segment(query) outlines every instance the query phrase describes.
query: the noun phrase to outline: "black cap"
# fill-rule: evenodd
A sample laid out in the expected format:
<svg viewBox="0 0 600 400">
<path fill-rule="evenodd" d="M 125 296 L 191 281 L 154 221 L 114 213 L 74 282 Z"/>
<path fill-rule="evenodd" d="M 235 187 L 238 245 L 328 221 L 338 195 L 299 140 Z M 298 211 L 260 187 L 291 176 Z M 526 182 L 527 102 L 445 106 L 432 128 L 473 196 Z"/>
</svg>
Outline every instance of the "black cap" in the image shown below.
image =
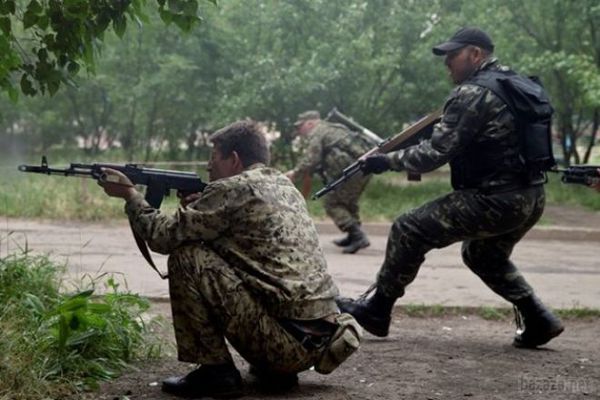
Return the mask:
<svg viewBox="0 0 600 400">
<path fill-rule="evenodd" d="M 472 28 L 468 27 L 466 28 L 462 28 L 455 33 L 449 40 L 439 45 L 435 46 L 432 50 L 435 55 L 441 56 L 451 51 L 459 49 L 468 45 L 473 45 L 484 49 L 493 52 L 494 46 L 490 37 L 483 31 L 477 28 Z"/>
</svg>

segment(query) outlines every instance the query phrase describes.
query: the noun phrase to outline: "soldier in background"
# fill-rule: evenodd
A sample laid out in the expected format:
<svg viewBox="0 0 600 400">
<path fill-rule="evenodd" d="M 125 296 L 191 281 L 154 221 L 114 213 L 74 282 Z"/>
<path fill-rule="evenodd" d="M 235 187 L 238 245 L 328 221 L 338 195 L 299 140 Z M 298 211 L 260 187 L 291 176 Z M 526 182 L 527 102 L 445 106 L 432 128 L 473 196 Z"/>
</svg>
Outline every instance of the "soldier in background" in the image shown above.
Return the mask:
<svg viewBox="0 0 600 400">
<path fill-rule="evenodd" d="M 375 145 L 359 133 L 349 130 L 345 125 L 327 122 L 321 119 L 318 111 L 307 111 L 300 114 L 294 125 L 298 134 L 307 137 L 309 142 L 298 165 L 285 175 L 292 180 L 306 175 L 319 174 L 325 183 L 331 182 L 349 165 Z M 325 196 L 324 201 L 325 212 L 340 230 L 347 233 L 346 237 L 333 241 L 337 245 L 343 248 L 343 253 L 352 254 L 363 248 L 367 247 L 371 244 L 362 228 L 359 213 L 359 199 L 369 180 L 371 175 L 357 174 L 343 186 Z"/>
<path fill-rule="evenodd" d="M 213 149 L 208 167 L 210 182 L 202 193 L 191 195 L 182 200 L 182 206 L 172 216 L 153 209 L 135 189 L 126 176 L 117 171 L 106 169 L 112 182 L 100 182 L 107 194 L 126 200 L 125 210 L 135 231 L 146 240 L 151 250 L 168 255 L 169 288 L 179 361 L 201 364 L 186 376 L 169 378 L 163 382 L 162 390 L 181 397 L 235 397 L 243 394 L 241 377 L 226 344 L 226 339 L 251 365 L 251 370 L 267 388 L 286 389 L 297 383 L 297 373 L 313 366 L 319 372 L 328 373 L 358 347 L 360 329 L 345 329 L 355 321 L 348 315 L 340 315 L 334 299 L 338 291 L 329 274 L 315 227 L 308 213 L 304 199 L 291 182 L 277 170 L 267 167 L 270 157 L 268 143 L 253 121 L 240 121 L 219 130 L 211 138 Z M 330 344 L 342 327 L 340 338 L 350 343 L 351 347 Z"/>
<path fill-rule="evenodd" d="M 405 289 L 415 278 L 427 252 L 435 248 L 442 248 L 461 241 L 463 262 L 492 290 L 514 305 L 518 311 L 516 321 L 522 321 L 513 342 L 513 346 L 530 348 L 545 344 L 564 330 L 560 321 L 535 295 L 533 289 L 510 260 L 513 248 L 540 218 L 545 205 L 544 176 L 541 171 L 531 169 L 524 161 L 515 117 L 504 102 L 495 92 L 480 84 L 475 79 L 495 78 L 496 74 L 510 73 L 508 69 L 499 65 L 493 55 L 494 45 L 487 33 L 475 28 L 462 28 L 448 41 L 433 48 L 434 54 L 443 56 L 450 75 L 456 85 L 445 104 L 442 119 L 435 127 L 431 138 L 400 151 L 370 156 L 363 161 L 362 170 L 366 173 L 381 173 L 390 169 L 398 171 L 428 172 L 450 162 L 453 192 L 429 202 L 397 218 L 393 224 L 388 238 L 385 259 L 378 274 L 376 284 L 357 300 L 339 298 L 340 310 L 352 314 L 366 330 L 378 336 L 388 335 L 394 301 L 405 294 Z"/>
</svg>

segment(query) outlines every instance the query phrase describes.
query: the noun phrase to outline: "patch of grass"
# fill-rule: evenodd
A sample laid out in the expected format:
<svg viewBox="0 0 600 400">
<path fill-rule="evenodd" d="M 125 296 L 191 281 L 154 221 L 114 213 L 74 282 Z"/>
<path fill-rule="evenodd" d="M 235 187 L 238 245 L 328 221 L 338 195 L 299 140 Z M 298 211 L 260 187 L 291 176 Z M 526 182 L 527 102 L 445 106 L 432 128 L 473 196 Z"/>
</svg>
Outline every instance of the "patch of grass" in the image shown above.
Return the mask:
<svg viewBox="0 0 600 400">
<path fill-rule="evenodd" d="M 471 307 L 445 306 L 437 304 L 432 305 L 418 304 L 404 304 L 395 307 L 395 311 L 407 316 L 417 318 L 446 317 L 464 315 L 476 315 L 486 320 L 501 320 L 513 318 L 513 308 L 509 307 L 489 307 L 491 306 Z M 596 319 L 600 318 L 600 309 L 596 309 L 583 307 L 575 307 L 571 308 L 554 310 L 559 317 L 566 319 Z"/>
<path fill-rule="evenodd" d="M 579 306 L 574 308 L 566 309 L 560 309 L 555 311 L 561 318 L 570 319 L 577 319 L 596 318 L 600 318 L 600 309 L 595 309 L 584 307 L 580 308 Z"/>
<path fill-rule="evenodd" d="M 124 218 L 123 203 L 120 199 L 108 198 L 94 180 L 23 173 L 16 171 L 16 163 L 14 168 L 3 167 L 0 176 L 0 184 L 3 189 L 0 193 L 0 215 L 12 217 L 91 221 Z M 452 190 L 450 185 L 448 172 L 443 170 L 435 173 L 424 175 L 422 182 L 408 182 L 403 173 L 391 173 L 374 176 L 360 199 L 361 216 L 364 221 L 379 222 L 391 221 L 404 212 L 417 207 Z M 600 210 L 600 197 L 595 191 L 580 185 L 567 185 L 560 182 L 560 177 L 555 174 L 549 174 L 549 182 L 546 186 L 547 203 L 582 207 L 594 211 Z M 308 210 L 315 219 L 326 219 L 322 201 L 307 199 Z M 166 198 L 162 207 L 165 212 L 171 212 L 177 207 L 178 201 L 174 195 Z M 321 187 L 316 178 L 313 193 Z M 547 224 L 551 222 L 543 219 L 541 224 Z"/>
<path fill-rule="evenodd" d="M 420 318 L 437 317 L 452 315 L 452 308 L 439 305 L 435 305 L 413 304 L 406 304 L 399 307 L 403 313 L 410 317 Z"/>
<path fill-rule="evenodd" d="M 149 307 L 149 302 L 137 295 L 120 291 L 117 284 L 109 277 L 106 281 L 108 291 L 105 295 L 93 297 L 94 287 L 81 289 L 69 294 L 60 293 L 62 269 L 43 257 L 24 254 L 10 256 L 0 259 L 0 351 L 0 399 L 7 395 L 12 399 L 33 399 L 62 398 L 74 391 L 96 387 L 99 380 L 109 379 L 118 375 L 131 361 L 160 356 L 162 343 L 151 334 L 157 321 L 144 321 L 143 314 Z"/>
<path fill-rule="evenodd" d="M 390 173 L 376 176 L 372 178 L 360 199 L 361 218 L 365 221 L 391 221 L 404 212 L 417 207 L 435 198 L 452 191 L 448 179 L 444 176 L 440 177 L 436 176 L 427 178 L 420 182 L 407 182 L 404 174 Z M 313 217 L 320 219 L 326 218 L 322 201 L 307 200 L 309 211 Z M 317 187 L 313 192 L 321 188 Z"/>
<path fill-rule="evenodd" d="M 508 317 L 513 317 L 513 308 L 498 308 L 485 306 L 477 309 L 477 315 L 486 320 L 502 320 Z"/>
<path fill-rule="evenodd" d="M 28 174 L 17 172 L 15 166 L 15 171 L 0 175 L 0 183 L 3 189 L 0 193 L 0 215 L 23 218 L 41 218 L 67 220 L 78 220 L 95 221 L 126 217 L 123 210 L 124 204 L 123 200 L 108 197 L 94 179 L 42 175 L 38 174 Z M 177 206 L 177 196 L 168 196 L 162 208 L 166 210 L 174 210 Z"/>
<path fill-rule="evenodd" d="M 546 186 L 547 204 L 554 204 L 578 206 L 594 211 L 600 211 L 600 197 L 598 193 L 586 186 L 574 184 L 565 184 L 560 181 L 559 175 L 550 173 L 548 177 L 549 181 Z"/>
</svg>

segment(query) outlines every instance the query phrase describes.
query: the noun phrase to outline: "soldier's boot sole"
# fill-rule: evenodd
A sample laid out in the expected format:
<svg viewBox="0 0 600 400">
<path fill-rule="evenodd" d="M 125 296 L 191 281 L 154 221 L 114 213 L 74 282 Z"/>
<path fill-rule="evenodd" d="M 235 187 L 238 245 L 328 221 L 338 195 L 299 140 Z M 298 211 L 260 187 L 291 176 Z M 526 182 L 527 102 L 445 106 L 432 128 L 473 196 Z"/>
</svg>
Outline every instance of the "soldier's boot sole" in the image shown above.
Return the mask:
<svg viewBox="0 0 600 400">
<path fill-rule="evenodd" d="M 564 326 L 559 322 L 553 324 L 542 331 L 538 330 L 528 334 L 527 329 L 521 334 L 516 335 L 513 341 L 513 346 L 519 348 L 528 348 L 532 349 L 543 345 L 547 343 L 554 338 L 560 335 L 564 330 Z"/>
<path fill-rule="evenodd" d="M 342 253 L 347 254 L 353 254 L 357 252 L 359 250 L 370 246 L 370 243 L 368 239 L 364 238 L 357 241 L 351 243 L 343 248 Z"/>
<path fill-rule="evenodd" d="M 365 301 L 357 300 L 353 300 L 349 298 L 345 298 L 337 297 L 336 302 L 341 312 L 351 314 L 364 329 L 375 336 L 382 337 L 388 336 L 391 322 L 391 315 L 381 316 L 373 315 L 373 313 L 368 306 Z"/>
</svg>

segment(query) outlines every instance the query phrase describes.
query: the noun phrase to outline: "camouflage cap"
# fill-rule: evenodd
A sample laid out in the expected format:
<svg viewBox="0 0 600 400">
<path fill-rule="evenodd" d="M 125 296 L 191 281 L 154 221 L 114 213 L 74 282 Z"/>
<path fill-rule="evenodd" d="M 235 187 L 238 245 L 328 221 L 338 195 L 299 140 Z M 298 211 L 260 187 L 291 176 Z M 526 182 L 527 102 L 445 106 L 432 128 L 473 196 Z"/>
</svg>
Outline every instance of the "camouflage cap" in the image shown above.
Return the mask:
<svg viewBox="0 0 600 400">
<path fill-rule="evenodd" d="M 319 111 L 314 110 L 310 110 L 299 114 L 295 123 L 294 122 L 294 126 L 298 126 L 304 122 L 304 121 L 316 119 L 320 119 L 320 115 Z"/>
</svg>

